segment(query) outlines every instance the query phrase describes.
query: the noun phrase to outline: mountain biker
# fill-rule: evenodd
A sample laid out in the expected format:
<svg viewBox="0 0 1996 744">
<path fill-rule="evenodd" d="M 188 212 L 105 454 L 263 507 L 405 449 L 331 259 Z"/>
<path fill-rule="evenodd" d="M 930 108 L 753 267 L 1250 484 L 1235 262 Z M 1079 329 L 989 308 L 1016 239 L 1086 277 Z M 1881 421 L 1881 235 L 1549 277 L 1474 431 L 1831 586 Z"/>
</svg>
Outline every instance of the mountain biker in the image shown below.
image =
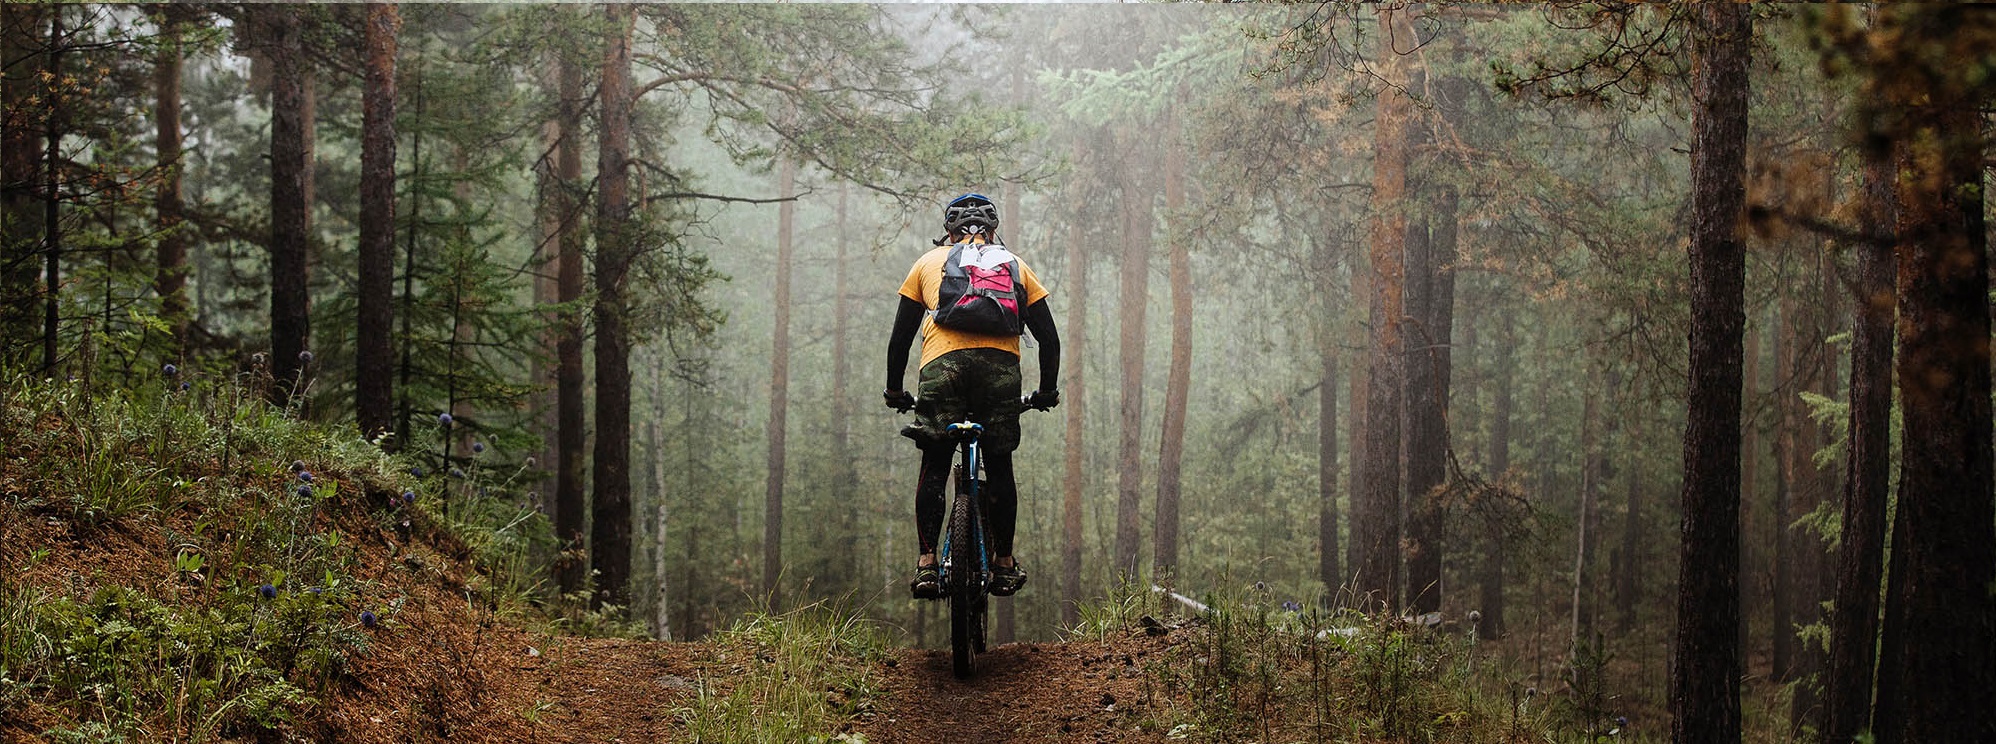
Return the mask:
<svg viewBox="0 0 1996 744">
<path fill-rule="evenodd" d="M 915 410 L 917 422 L 901 432 L 916 441 L 922 456 L 916 492 L 916 516 L 920 553 L 910 592 L 918 599 L 943 596 L 935 547 L 945 512 L 945 494 L 955 446 L 945 433 L 950 423 L 973 420 L 984 426 L 980 438 L 987 478 L 982 494 L 992 538 L 992 595 L 1009 596 L 1023 587 L 1027 576 L 1012 553 L 1018 503 L 1012 456 L 1020 440 L 1019 415 L 1027 407 L 1045 410 L 1058 405 L 1059 338 L 1044 288 L 1029 267 L 1003 249 L 996 232 L 999 223 L 997 209 L 988 198 L 972 192 L 953 199 L 943 211 L 944 238 L 934 240 L 936 247 L 917 260 L 899 289 L 900 301 L 889 344 L 884 404 L 899 411 Z M 964 247 L 1007 260 L 1017 275 L 1013 309 L 1039 344 L 1040 385 L 1029 397 L 1021 398 L 1020 338 L 1015 327 L 1009 334 L 978 333 L 938 324 L 935 313 L 946 284 L 946 263 Z M 901 387 L 910 347 L 919 328 L 923 338 L 916 397 Z"/>
</svg>

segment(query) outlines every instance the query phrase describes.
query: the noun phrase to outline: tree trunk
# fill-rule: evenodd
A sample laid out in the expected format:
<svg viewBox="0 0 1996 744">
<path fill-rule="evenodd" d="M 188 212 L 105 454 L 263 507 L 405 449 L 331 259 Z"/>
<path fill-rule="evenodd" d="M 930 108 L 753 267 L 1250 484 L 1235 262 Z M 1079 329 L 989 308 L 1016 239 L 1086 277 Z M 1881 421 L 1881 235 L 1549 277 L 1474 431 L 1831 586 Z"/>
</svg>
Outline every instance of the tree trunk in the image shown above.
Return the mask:
<svg viewBox="0 0 1996 744">
<path fill-rule="evenodd" d="M 43 129 L 35 117 L 52 115 L 50 107 L 30 106 L 28 100 L 39 93 L 38 68 L 31 59 L 45 52 L 40 34 L 52 6 L 21 3 L 0 3 L 0 103 L 9 116 L 8 125 L 0 128 L 0 223 L 6 226 L 0 236 L 0 366 L 24 370 L 33 353 L 38 276 L 37 256 L 43 228 L 41 204 L 38 200 L 41 148 L 34 146 Z"/>
<path fill-rule="evenodd" d="M 1626 440 L 1630 444 L 1624 447 L 1627 457 L 1624 476 L 1627 493 L 1621 542 L 1614 565 L 1615 597 L 1618 613 L 1616 634 L 1625 638 L 1634 631 L 1641 602 L 1640 577 L 1642 526 L 1642 499 L 1643 481 L 1639 464 L 1640 446 L 1634 443 L 1649 441 L 1642 430 L 1631 431 Z"/>
<path fill-rule="evenodd" d="M 1319 510 L 1319 579 L 1324 588 L 1326 600 L 1334 597 L 1342 583 L 1340 572 L 1340 558 L 1338 456 L 1338 397 L 1343 392 L 1338 385 L 1338 348 L 1335 342 L 1335 306 L 1329 293 L 1322 293 L 1320 299 L 1317 341 L 1320 371 L 1318 436 Z M 1315 239 L 1314 264 L 1318 269 L 1327 273 L 1336 265 L 1335 242 L 1325 233 Z"/>
<path fill-rule="evenodd" d="M 1739 621 L 1741 348 L 1744 322 L 1744 244 L 1737 228 L 1744 203 L 1744 159 L 1752 27 L 1749 7 L 1727 4 L 1698 6 L 1692 35 L 1693 99 L 1690 362 L 1684 454 L 1680 574 L 1669 700 L 1673 741 L 1683 744 L 1739 741 L 1741 731 Z"/>
<path fill-rule="evenodd" d="M 301 354 L 308 349 L 310 330 L 309 265 L 310 253 L 314 108 L 313 81 L 302 38 L 302 22 L 297 7 L 266 6 L 272 33 L 271 211 L 270 266 L 271 355 L 269 368 L 274 380 L 272 399 L 282 406 L 303 387 L 305 368 Z"/>
<path fill-rule="evenodd" d="M 1361 565 L 1366 543 L 1365 532 L 1369 522 L 1366 500 L 1365 460 L 1369 446 L 1365 428 L 1367 416 L 1366 399 L 1370 389 L 1369 360 L 1370 314 L 1372 292 L 1371 263 L 1364 251 L 1348 250 L 1352 263 L 1349 294 L 1353 317 L 1347 326 L 1345 346 L 1351 350 L 1348 366 L 1346 427 L 1347 505 L 1344 568 L 1336 589 L 1356 591 L 1355 573 Z"/>
<path fill-rule="evenodd" d="M 1575 512 L 1576 542 L 1572 581 L 1570 646 L 1577 649 L 1592 638 L 1594 629 L 1593 554 L 1599 526 L 1598 502 L 1603 480 L 1607 477 L 1605 466 L 1602 402 L 1609 386 L 1604 383 L 1599 361 L 1589 360 L 1584 395 L 1580 445 L 1583 458 L 1578 502 Z"/>
<path fill-rule="evenodd" d="M 1400 606 L 1400 475 L 1402 406 L 1404 254 L 1408 220 L 1400 205 L 1406 196 L 1409 129 L 1411 125 L 1411 102 L 1403 90 L 1409 75 L 1410 56 L 1383 48 L 1385 84 L 1378 94 L 1377 130 L 1373 143 L 1373 188 L 1370 224 L 1371 284 L 1371 337 L 1366 410 L 1365 505 L 1359 510 L 1366 522 L 1354 585 L 1362 608 L 1393 610 Z M 1380 12 L 1381 38 L 1411 38 L 1411 23 L 1406 9 L 1387 9 Z"/>
<path fill-rule="evenodd" d="M 357 423 L 363 437 L 371 439 L 393 428 L 392 353 L 394 275 L 396 54 L 401 21 L 396 4 L 370 3 L 365 20 L 366 72 L 362 97 L 363 109 L 359 227 L 355 379 Z"/>
<path fill-rule="evenodd" d="M 772 612 L 778 608 L 778 584 L 782 570 L 782 549 L 788 380 L 789 372 L 789 327 L 792 308 L 792 265 L 794 261 L 793 235 L 796 164 L 793 158 L 782 156 L 779 166 L 778 187 L 780 201 L 773 297 L 774 317 L 769 404 L 766 438 L 768 443 L 761 595 L 769 601 Z"/>
<path fill-rule="evenodd" d="M 839 591 L 857 590 L 863 582 L 859 533 L 863 527 L 858 520 L 869 516 L 862 506 L 868 501 L 859 495 L 860 476 L 857 465 L 858 456 L 851 444 L 851 421 L 854 415 L 850 387 L 850 318 L 849 295 L 851 254 L 848 248 L 848 198 L 851 184 L 841 182 L 837 188 L 834 240 L 835 244 L 832 323 L 832 420 L 830 429 L 834 466 L 838 475 L 828 489 L 834 498 L 833 522 L 836 527 L 833 562 L 838 582 L 833 588 Z"/>
<path fill-rule="evenodd" d="M 1445 538 L 1441 489 L 1447 480 L 1449 446 L 1448 413 L 1451 400 L 1455 245 L 1458 196 L 1452 187 L 1438 186 L 1433 189 L 1425 239 L 1409 237 L 1409 299 L 1414 296 L 1413 282 L 1422 282 L 1418 306 L 1409 308 L 1409 316 L 1417 320 L 1408 364 L 1422 369 L 1418 375 L 1409 369 L 1408 412 L 1408 496 L 1411 501 L 1408 531 L 1408 592 L 1413 613 L 1435 612 L 1441 608 Z M 1413 269 L 1416 247 L 1422 248 L 1418 279 Z"/>
<path fill-rule="evenodd" d="M 585 406 L 584 318 L 580 308 L 587 276 L 584 259 L 585 236 L 582 229 L 581 132 L 585 104 L 582 67 L 564 54 L 557 63 L 560 141 L 556 149 L 554 204 L 561 218 L 556 281 L 557 300 L 564 305 L 556 323 L 556 354 L 557 442 L 554 517 L 555 536 L 565 556 L 558 562 L 557 579 L 562 594 L 570 594 L 587 589 L 589 565 L 585 533 L 588 508 L 585 448 L 588 444 Z"/>
<path fill-rule="evenodd" d="M 1063 626 L 1072 627 L 1080 621 L 1079 611 L 1082 594 L 1083 514 L 1083 493 L 1086 488 L 1084 427 L 1087 395 L 1085 354 L 1088 347 L 1088 258 L 1085 222 L 1078 209 L 1068 215 L 1069 238 L 1067 242 L 1067 316 L 1062 328 L 1063 353 L 1065 357 L 1063 407 L 1066 411 L 1063 438 L 1062 525 L 1063 534 L 1061 615 Z M 1077 139 L 1074 158 L 1079 163 L 1084 153 L 1084 143 Z"/>
<path fill-rule="evenodd" d="M 1512 311 L 1506 309 L 1498 315 L 1499 329 L 1493 348 L 1494 389 L 1491 416 L 1490 469 L 1492 481 L 1502 485 L 1509 484 L 1511 424 L 1513 404 L 1514 358 L 1513 348 L 1516 343 Z M 1505 632 L 1504 574 L 1507 543 L 1511 536 L 1506 534 L 1501 522 L 1492 521 L 1485 537 L 1487 551 L 1479 573 L 1481 617 L 1478 627 L 1480 638 L 1494 641 Z"/>
<path fill-rule="evenodd" d="M 1154 575 L 1168 578 L 1175 574 L 1178 554 L 1181 478 L 1186 422 L 1186 404 L 1191 385 L 1193 293 L 1187 232 L 1178 224 L 1185 200 L 1185 144 L 1175 138 L 1166 144 L 1165 189 L 1171 296 L 1171 345 L 1162 420 L 1154 533 Z M 1176 123 L 1167 126 L 1164 131 L 1176 134 Z"/>
<path fill-rule="evenodd" d="M 182 229 L 184 215 L 181 117 L 181 79 L 183 64 L 182 36 L 190 15 L 186 8 L 166 4 L 159 9 L 162 43 L 154 70 L 156 150 L 159 179 L 155 202 L 158 235 L 157 264 L 154 287 L 160 302 L 160 315 L 172 337 L 173 359 L 184 362 L 191 318 L 186 287 L 188 268 L 188 240 Z M 0 261 L 4 261 L 7 253 L 0 253 Z"/>
<path fill-rule="evenodd" d="M 1853 246 L 1859 263 L 1853 293 L 1847 456 L 1842 528 L 1825 702 L 1824 742 L 1848 742 L 1869 729 L 1876 653 L 1891 468 L 1890 443 L 1893 324 L 1896 310 L 1894 257 L 1890 245 L 1868 242 Z M 1894 224 L 1897 210 L 1893 190 L 1893 161 L 1889 148 L 1865 153 L 1862 200 L 1865 224 L 1878 231 Z"/>
<path fill-rule="evenodd" d="M 1140 492 L 1143 478 L 1141 454 L 1146 331 L 1145 320 L 1148 296 L 1149 260 L 1153 242 L 1151 200 L 1139 182 L 1135 166 L 1145 158 L 1128 156 L 1123 162 L 1123 232 L 1119 298 L 1119 354 L 1122 383 L 1118 436 L 1118 499 L 1114 564 L 1118 579 L 1127 581 L 1136 579 L 1141 541 Z M 1141 149 L 1141 137 L 1133 132 L 1124 137 L 1124 148 Z"/>
<path fill-rule="evenodd" d="M 42 249 L 44 260 L 44 277 L 40 295 L 43 301 L 42 358 L 43 377 L 56 378 L 59 347 L 62 240 L 60 213 L 61 140 L 63 135 L 63 85 L 48 85 L 47 92 L 48 112 L 45 116 L 41 198 Z M 61 8 L 52 13 L 46 50 L 45 81 L 62 80 L 62 39 L 65 33 Z"/>
<path fill-rule="evenodd" d="M 1897 374 L 1903 420 L 1898 511 L 1893 527 L 1874 730 L 1881 744 L 1939 741 L 1996 741 L 1996 594 L 1996 505 L 1992 505 L 1990 334 L 1980 103 L 1965 81 L 1921 77 L 1903 104 L 1914 122 L 1899 168 L 1898 272 L 1899 305 Z M 1990 32 L 1988 21 L 1960 8 L 1880 9 L 1884 27 L 1933 45 L 1911 53 L 1935 55 L 1928 64 L 1955 65 Z"/>
<path fill-rule="evenodd" d="M 629 56 L 636 8 L 628 4 L 605 5 L 608 39 L 599 89 L 599 133 L 594 321 L 595 325 L 596 432 L 592 473 L 591 566 L 597 578 L 595 604 L 628 605 L 631 562 L 631 519 L 629 462 L 631 385 L 629 366 L 630 342 L 626 319 L 625 279 L 635 250 L 629 196 L 629 145 L 632 105 Z"/>
<path fill-rule="evenodd" d="M 998 597 L 993 600 L 994 624 L 992 641 L 997 644 L 1013 643 L 1016 638 L 1016 605 L 1013 597 Z M 1001 221 L 1008 221 L 1009 225 L 1006 229 L 1014 236 L 1016 243 L 1024 243 L 1023 221 L 1020 212 L 1019 185 L 1015 182 L 1006 182 L 1003 186 L 999 204 Z M 1014 67 L 1010 75 L 1013 101 L 1023 101 L 1020 86 L 1022 79 L 1022 67 Z"/>
</svg>

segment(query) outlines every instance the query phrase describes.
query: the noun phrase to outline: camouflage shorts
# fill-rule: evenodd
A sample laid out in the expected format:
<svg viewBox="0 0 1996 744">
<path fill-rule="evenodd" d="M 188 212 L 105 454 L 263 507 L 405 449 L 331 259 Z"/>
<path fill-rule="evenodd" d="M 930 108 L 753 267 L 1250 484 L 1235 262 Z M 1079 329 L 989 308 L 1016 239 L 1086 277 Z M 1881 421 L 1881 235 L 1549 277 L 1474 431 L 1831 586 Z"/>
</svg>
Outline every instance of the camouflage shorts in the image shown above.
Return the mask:
<svg viewBox="0 0 1996 744">
<path fill-rule="evenodd" d="M 949 424 L 965 421 L 974 421 L 985 427 L 979 442 L 991 452 L 1012 452 L 1020 442 L 1019 416 L 1023 409 L 1020 401 L 1022 384 L 1019 357 L 1007 351 L 988 348 L 974 348 L 955 351 L 940 356 L 922 367 L 919 374 L 916 431 L 912 436 L 922 448 L 950 445 L 939 433 L 946 431 Z"/>
</svg>

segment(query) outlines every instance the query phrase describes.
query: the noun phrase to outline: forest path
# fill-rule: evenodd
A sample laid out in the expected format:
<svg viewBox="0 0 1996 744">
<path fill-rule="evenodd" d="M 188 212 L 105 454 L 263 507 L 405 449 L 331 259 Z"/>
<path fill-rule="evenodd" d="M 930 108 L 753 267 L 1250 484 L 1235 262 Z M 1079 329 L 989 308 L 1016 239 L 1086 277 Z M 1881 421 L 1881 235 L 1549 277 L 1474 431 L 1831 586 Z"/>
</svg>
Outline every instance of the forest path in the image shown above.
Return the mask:
<svg viewBox="0 0 1996 744">
<path fill-rule="evenodd" d="M 875 712 L 855 728 L 869 744 L 920 744 L 955 741 L 999 744 L 1013 742 L 1163 742 L 1163 735 L 1139 729 L 1139 724 L 1163 718 L 1147 708 L 1143 664 L 1161 645 L 1148 639 L 1139 638 L 996 646 L 978 657 L 975 675 L 963 681 L 952 676 L 950 652 L 906 649 L 892 658 L 884 676 L 885 696 Z"/>
<path fill-rule="evenodd" d="M 979 657 L 976 675 L 964 681 L 953 677 L 948 650 L 899 649 L 875 668 L 879 693 L 871 708 L 839 733 L 856 734 L 869 744 L 932 744 L 936 742 L 1164 742 L 1156 722 L 1165 717 L 1147 702 L 1143 663 L 1164 647 L 1160 640 L 1138 636 L 1121 639 L 1002 645 Z M 644 742 L 689 740 L 679 721 L 679 711 L 693 704 L 702 683 L 724 688 L 741 659 L 707 644 L 569 638 L 531 656 L 515 655 L 510 672 L 493 677 L 478 722 L 450 733 L 452 740 L 572 742 Z"/>
</svg>

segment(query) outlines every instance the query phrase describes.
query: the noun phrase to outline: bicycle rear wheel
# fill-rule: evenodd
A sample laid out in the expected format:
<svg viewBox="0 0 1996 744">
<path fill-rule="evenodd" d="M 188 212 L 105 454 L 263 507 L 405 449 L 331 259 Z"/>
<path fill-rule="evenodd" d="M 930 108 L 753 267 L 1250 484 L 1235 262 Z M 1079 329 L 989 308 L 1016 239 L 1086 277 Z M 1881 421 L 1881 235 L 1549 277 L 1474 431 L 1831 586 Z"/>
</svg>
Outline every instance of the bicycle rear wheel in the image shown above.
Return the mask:
<svg viewBox="0 0 1996 744">
<path fill-rule="evenodd" d="M 953 502 L 948 526 L 950 543 L 949 552 L 950 569 L 947 588 L 950 595 L 953 672 L 957 678 L 967 678 L 974 672 L 974 655 L 983 645 L 983 585 L 978 551 L 977 518 L 972 495 L 960 486 Z"/>
</svg>

